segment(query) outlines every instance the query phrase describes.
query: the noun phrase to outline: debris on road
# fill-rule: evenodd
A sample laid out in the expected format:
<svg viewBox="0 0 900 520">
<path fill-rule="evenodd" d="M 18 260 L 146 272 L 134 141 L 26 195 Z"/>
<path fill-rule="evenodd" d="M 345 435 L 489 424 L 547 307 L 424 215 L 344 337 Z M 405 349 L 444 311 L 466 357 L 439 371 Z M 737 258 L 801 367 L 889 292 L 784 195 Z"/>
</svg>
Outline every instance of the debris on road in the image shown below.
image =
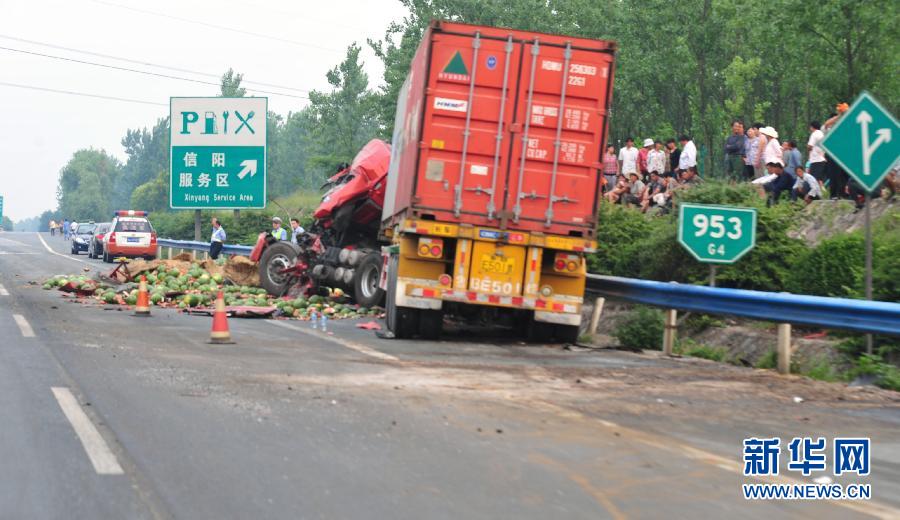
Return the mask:
<svg viewBox="0 0 900 520">
<path fill-rule="evenodd" d="M 326 316 L 331 319 L 353 318 L 366 316 L 377 317 L 382 311 L 377 308 L 369 308 L 349 303 L 343 292 L 339 290 L 331 291 L 328 296 L 316 295 L 308 297 L 272 297 L 262 288 L 244 284 L 238 284 L 236 280 L 249 280 L 256 276 L 255 267 L 246 259 L 242 261 L 235 256 L 222 266 L 211 260 L 191 261 L 189 255 L 180 255 L 172 259 L 147 261 L 139 260 L 128 262 L 129 279 L 109 280 L 91 278 L 84 275 L 57 275 L 45 281 L 42 287 L 46 290 L 57 289 L 86 301 L 93 300 L 109 304 L 133 306 L 137 304 L 138 292 L 136 281 L 145 275 L 150 305 L 166 308 L 176 308 L 191 314 L 210 315 L 217 292 L 222 290 L 228 316 L 254 318 L 288 318 L 308 320 L 315 316 Z"/>
<path fill-rule="evenodd" d="M 356 327 L 367 330 L 377 330 L 375 331 L 381 330 L 381 326 L 377 322 L 373 321 L 368 321 L 370 322 L 356 324 Z"/>
</svg>

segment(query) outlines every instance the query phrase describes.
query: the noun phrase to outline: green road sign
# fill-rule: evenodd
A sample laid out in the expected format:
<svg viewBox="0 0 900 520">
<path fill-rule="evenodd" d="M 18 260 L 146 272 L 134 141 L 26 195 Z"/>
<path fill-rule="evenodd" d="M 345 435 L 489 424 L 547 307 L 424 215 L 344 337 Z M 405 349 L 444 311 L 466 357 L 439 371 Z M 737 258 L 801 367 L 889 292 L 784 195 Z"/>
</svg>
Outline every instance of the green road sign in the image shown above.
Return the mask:
<svg viewBox="0 0 900 520">
<path fill-rule="evenodd" d="M 756 209 L 723 206 L 692 204 L 685 203 L 680 205 L 679 218 L 678 241 L 699 261 L 709 263 L 728 264 L 733 263 L 752 249 L 755 245 L 757 214 Z"/>
<path fill-rule="evenodd" d="M 267 98 L 252 97 L 230 98 L 223 97 L 205 98 L 174 98 L 170 99 L 170 135 L 171 139 L 170 188 L 170 207 L 177 209 L 197 209 L 218 208 L 225 209 L 264 208 L 266 204 L 266 192 Z"/>
<path fill-rule="evenodd" d="M 4 200 L 3 196 L 0 196 L 0 219 L 2 219 L 3 213 Z"/>
<path fill-rule="evenodd" d="M 849 174 L 869 192 L 875 191 L 881 184 L 884 177 L 895 164 L 900 156 L 900 125 L 890 112 L 885 109 L 867 92 L 863 92 L 844 115 L 839 120 L 835 127 L 827 134 L 821 145 Z"/>
</svg>

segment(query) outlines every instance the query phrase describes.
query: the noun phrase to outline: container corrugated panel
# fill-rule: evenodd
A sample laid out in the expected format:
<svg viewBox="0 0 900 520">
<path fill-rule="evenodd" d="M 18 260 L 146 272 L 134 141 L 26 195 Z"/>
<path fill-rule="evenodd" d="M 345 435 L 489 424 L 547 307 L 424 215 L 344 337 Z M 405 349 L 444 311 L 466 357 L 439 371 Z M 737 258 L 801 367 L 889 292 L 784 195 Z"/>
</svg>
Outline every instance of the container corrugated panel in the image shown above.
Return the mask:
<svg viewBox="0 0 900 520">
<path fill-rule="evenodd" d="M 435 21 L 426 31 L 398 100 L 391 167 L 384 216 L 385 220 L 399 215 L 552 234 L 593 237 L 600 184 L 601 153 L 606 136 L 607 111 L 611 98 L 615 43 L 604 41 Z"/>
</svg>

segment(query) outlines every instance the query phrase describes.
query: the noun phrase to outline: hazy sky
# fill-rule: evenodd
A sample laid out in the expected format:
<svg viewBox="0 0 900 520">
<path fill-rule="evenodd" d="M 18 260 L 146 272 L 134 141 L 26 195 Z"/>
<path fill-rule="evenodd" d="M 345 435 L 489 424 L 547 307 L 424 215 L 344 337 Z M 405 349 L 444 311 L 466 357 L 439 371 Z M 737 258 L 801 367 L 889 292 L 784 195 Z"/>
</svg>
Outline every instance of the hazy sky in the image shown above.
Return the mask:
<svg viewBox="0 0 900 520">
<path fill-rule="evenodd" d="M 325 72 L 340 62 L 348 45 L 359 42 L 372 85 L 380 84 L 382 67 L 365 44 L 367 37 L 381 39 L 390 20 L 400 20 L 405 13 L 398 0 L 338 0 L 322 1 L 254 0 L 156 0 L 152 2 L 121 0 L 0 0 L 0 143 L 0 195 L 6 196 L 4 214 L 17 221 L 56 207 L 57 174 L 76 150 L 87 147 L 102 148 L 124 161 L 120 141 L 127 129 L 154 125 L 157 118 L 167 116 L 169 96 L 206 96 L 218 94 L 217 86 L 137 74 L 17 52 L 13 49 L 218 83 L 215 77 L 120 61 L 99 54 L 219 76 L 230 67 L 245 74 L 249 94 L 269 96 L 269 109 L 281 114 L 300 109 L 307 100 L 258 92 L 264 89 L 303 97 L 304 91 L 292 91 L 248 83 L 254 81 L 301 89 L 326 89 Z M 9 84 L 124 98 L 155 104 L 146 104 L 85 97 L 14 87 Z M 94 55 L 64 50 L 60 46 L 90 52 Z"/>
</svg>

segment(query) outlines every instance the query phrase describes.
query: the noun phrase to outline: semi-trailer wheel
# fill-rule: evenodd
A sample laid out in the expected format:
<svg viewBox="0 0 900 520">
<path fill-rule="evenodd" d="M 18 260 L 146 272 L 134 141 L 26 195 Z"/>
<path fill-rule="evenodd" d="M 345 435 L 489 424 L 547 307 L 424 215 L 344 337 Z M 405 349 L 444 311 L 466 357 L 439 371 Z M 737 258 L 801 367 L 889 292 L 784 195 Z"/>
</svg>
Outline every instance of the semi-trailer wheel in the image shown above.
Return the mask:
<svg viewBox="0 0 900 520">
<path fill-rule="evenodd" d="M 419 334 L 423 339 L 430 340 L 437 340 L 441 336 L 443 321 L 443 310 L 419 310 Z"/>
<path fill-rule="evenodd" d="M 563 343 L 577 343 L 580 331 L 580 327 L 576 325 L 558 325 L 560 324 L 554 326 L 554 334 L 557 341 Z"/>
<path fill-rule="evenodd" d="M 553 324 L 537 321 L 532 317 L 527 326 L 526 335 L 528 341 L 535 343 L 549 343 L 553 337 Z"/>
<path fill-rule="evenodd" d="M 355 269 L 352 284 L 354 299 L 360 306 L 371 308 L 383 304 L 386 292 L 379 287 L 382 263 L 382 256 L 378 253 L 370 253 L 363 259 Z"/>
<path fill-rule="evenodd" d="M 281 274 L 281 271 L 290 267 L 295 263 L 298 253 L 294 246 L 287 242 L 280 241 L 268 245 L 264 251 L 260 259 L 259 268 L 260 282 L 263 288 L 270 294 L 276 296 L 281 296 L 286 293 L 292 280 L 292 276 Z"/>
<path fill-rule="evenodd" d="M 386 297 L 386 325 L 396 338 L 405 339 L 413 338 L 418 328 L 419 316 L 418 310 L 396 306 L 397 278 L 397 274 L 399 259 L 397 256 L 392 256 L 389 262 L 388 285 Z"/>
</svg>

